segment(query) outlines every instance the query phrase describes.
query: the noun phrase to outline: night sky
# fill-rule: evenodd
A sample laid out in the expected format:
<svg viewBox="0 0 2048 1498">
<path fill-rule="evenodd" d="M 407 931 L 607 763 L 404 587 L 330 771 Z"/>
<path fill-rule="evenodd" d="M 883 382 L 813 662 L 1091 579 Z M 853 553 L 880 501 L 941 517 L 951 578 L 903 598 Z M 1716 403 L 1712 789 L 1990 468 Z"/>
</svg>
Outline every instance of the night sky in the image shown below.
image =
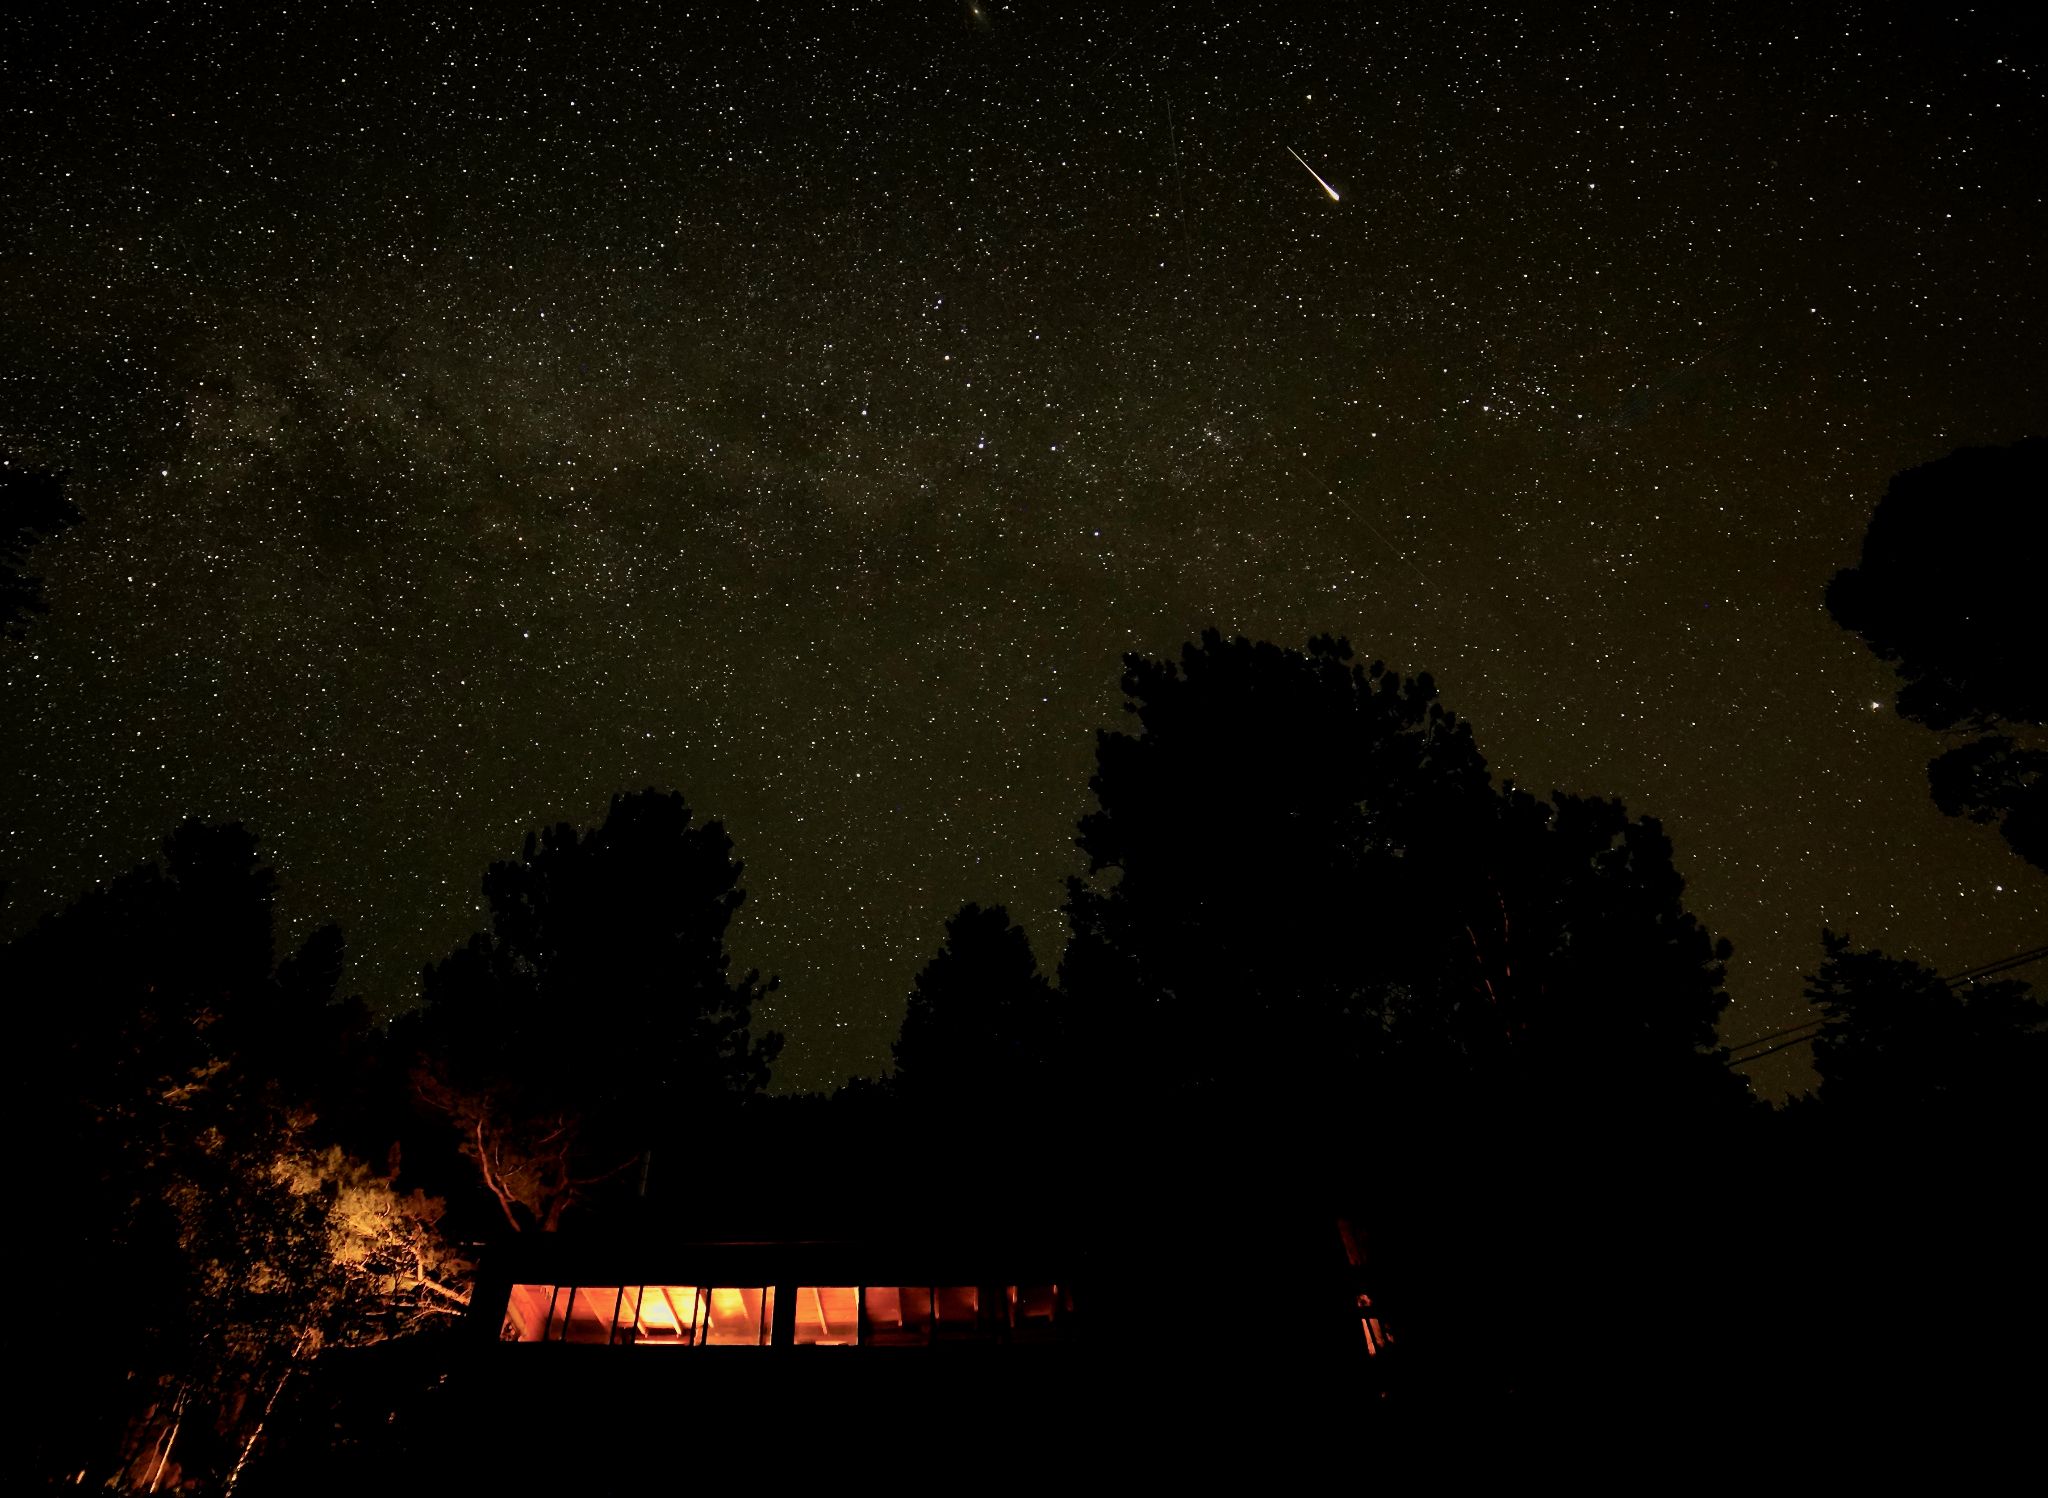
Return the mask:
<svg viewBox="0 0 2048 1498">
<path fill-rule="evenodd" d="M 1710 15 L 1437 5 L 987 7 L 905 3 L 822 7 L 463 9 L 144 5 L 1 23 L 0 446 L 17 462 L 66 468 L 87 523 L 37 553 L 52 611 L 0 659 L 6 930 L 139 860 L 184 816 L 243 819 L 266 839 L 294 930 L 338 919 L 354 951 L 348 984 L 389 1013 L 479 920 L 481 872 L 541 822 L 595 822 L 614 790 L 662 783 L 727 824 L 748 867 L 737 952 L 783 980 L 764 1017 L 789 1036 L 779 1084 L 818 1087 L 883 1065 L 912 976 L 963 899 L 1007 902 L 1050 965 L 1097 728 L 1118 724 L 1120 654 L 1169 652 L 1207 625 L 1293 644 L 1326 630 L 1403 670 L 1430 669 L 1499 772 L 1529 786 L 1619 795 L 1670 828 L 1695 912 L 1733 943 L 1731 1041 L 1795 1021 L 1823 923 L 1949 972 L 2036 944 L 2048 926 L 2048 885 L 1988 830 L 1941 817 L 1924 784 L 1939 738 L 1892 715 L 1892 677 L 1821 605 L 1891 474 L 1964 445 L 2006 443 L 2045 426 L 2041 56 L 1984 18 L 1723 6 Z M 1752 1069 L 1771 1095 L 1806 1077 L 1798 1050 Z"/>
</svg>

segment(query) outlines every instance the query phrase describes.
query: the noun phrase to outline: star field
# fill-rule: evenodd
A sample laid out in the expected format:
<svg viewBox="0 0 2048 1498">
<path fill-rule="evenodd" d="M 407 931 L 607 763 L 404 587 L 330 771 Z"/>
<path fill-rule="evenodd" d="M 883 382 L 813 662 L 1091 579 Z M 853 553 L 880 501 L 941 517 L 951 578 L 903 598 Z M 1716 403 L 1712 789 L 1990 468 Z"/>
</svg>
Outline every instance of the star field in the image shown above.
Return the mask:
<svg viewBox="0 0 2048 1498">
<path fill-rule="evenodd" d="M 1404 670 L 1430 669 L 1502 776 L 1624 798 L 1671 829 L 1696 914 L 1735 943 L 1729 1040 L 1790 1023 L 1824 923 L 1948 971 L 2021 949 L 2048 929 L 2048 887 L 1989 830 L 1942 818 L 1925 793 L 1934 737 L 1890 714 L 1890 674 L 1821 607 L 1893 471 L 2039 430 L 2045 409 L 2041 62 L 1979 14 L 1893 23 L 1803 10 L 1756 18 L 1334 6 L 1256 22 L 1211 8 L 860 7 L 707 15 L 586 5 L 549 12 L 148 7 L 8 26 L 0 86 L 11 171 L 0 304 L 0 446 L 17 461 L 64 468 L 87 523 L 38 553 L 52 612 L 0 660 L 8 930 L 143 856 L 185 815 L 241 818 L 266 839 L 294 922 L 345 925 L 354 987 L 388 1013 L 479 920 L 481 871 L 539 822 L 597 820 L 613 790 L 662 783 L 727 824 L 747 865 L 739 958 L 783 977 L 764 1017 L 790 1037 L 778 1082 L 819 1087 L 883 1065 L 912 976 L 963 899 L 1008 902 L 1049 965 L 1097 728 L 1117 725 L 1119 655 L 1168 652 L 1207 625 L 1290 643 L 1327 630 Z M 1766 1093 L 1801 1084 L 1796 1052 L 1753 1069 Z"/>
</svg>

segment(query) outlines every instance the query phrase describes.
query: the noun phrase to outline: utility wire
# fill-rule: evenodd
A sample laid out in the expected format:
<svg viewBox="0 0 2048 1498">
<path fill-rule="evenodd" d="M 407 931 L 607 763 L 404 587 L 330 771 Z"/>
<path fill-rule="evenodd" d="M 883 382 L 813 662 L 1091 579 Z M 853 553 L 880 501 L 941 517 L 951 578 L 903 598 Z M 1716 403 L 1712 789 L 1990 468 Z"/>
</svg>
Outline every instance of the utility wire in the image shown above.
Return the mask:
<svg viewBox="0 0 2048 1498">
<path fill-rule="evenodd" d="M 1810 1028 L 1823 1022 L 1817 1018 L 1810 1018 L 1793 1025 L 1758 1036 L 1727 1048 L 1733 1054 L 1757 1045 L 1791 1034 L 1796 1031 Z"/>
<path fill-rule="evenodd" d="M 1945 980 L 1951 986 L 1977 981 L 1982 978 L 2048 958 L 2048 946 L 2042 946 L 1965 971 Z"/>
<path fill-rule="evenodd" d="M 1817 1028 L 1814 1033 L 1800 1036 L 1768 1047 L 1751 1055 L 1727 1061 L 1723 1064 L 1729 1068 L 1743 1066 L 1783 1050 L 1808 1043 L 1818 1038 L 1819 1032 Z"/>
<path fill-rule="evenodd" d="M 1731 1068 L 1742 1066 L 1776 1053 L 1815 1040 L 1826 1023 L 1825 1019 L 1817 1018 L 1755 1037 L 1727 1048 L 1730 1054 L 1723 1066 Z M 2048 946 L 2042 946 L 1964 970 L 1941 980 L 1946 987 L 1956 988 L 2048 958 Z M 1738 1054 L 1756 1046 L 1802 1030 L 1812 1031 L 1745 1056 Z"/>
</svg>

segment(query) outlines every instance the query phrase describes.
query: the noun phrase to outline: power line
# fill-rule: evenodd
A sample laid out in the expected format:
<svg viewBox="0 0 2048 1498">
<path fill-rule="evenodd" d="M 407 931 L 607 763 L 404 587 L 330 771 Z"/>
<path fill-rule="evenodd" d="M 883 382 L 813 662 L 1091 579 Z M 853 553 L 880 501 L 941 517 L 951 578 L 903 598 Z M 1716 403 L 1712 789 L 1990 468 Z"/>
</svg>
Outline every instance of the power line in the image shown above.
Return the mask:
<svg viewBox="0 0 2048 1498">
<path fill-rule="evenodd" d="M 1944 981 L 1950 986 L 1977 981 L 1985 977 L 2048 958 L 2048 946 L 2042 946 L 1962 972 Z"/>
<path fill-rule="evenodd" d="M 1723 1064 L 1730 1068 L 1742 1066 L 1776 1053 L 1817 1039 L 1826 1021 L 1820 1017 L 1755 1037 L 1727 1048 L 1730 1057 Z M 1956 988 L 2048 958 L 2048 945 L 2024 951 L 1965 970 L 1941 979 L 1945 987 Z M 1738 1053 L 1785 1036 L 1795 1036 L 1747 1056 Z M 1812 1033 L 1794 1035 L 1803 1029 Z"/>
<path fill-rule="evenodd" d="M 1819 1019 L 1810 1018 L 1796 1024 L 1758 1036 L 1727 1048 L 1732 1054 L 1748 1048 L 1822 1023 Z"/>
<path fill-rule="evenodd" d="M 1724 1063 L 1725 1067 L 1732 1068 L 1742 1066 L 1783 1050 L 1808 1043 L 1818 1038 L 1820 1029 L 1816 1028 L 1813 1033 L 1800 1036 L 1768 1047 L 1751 1055 L 1738 1058 L 1732 1058 Z"/>
</svg>

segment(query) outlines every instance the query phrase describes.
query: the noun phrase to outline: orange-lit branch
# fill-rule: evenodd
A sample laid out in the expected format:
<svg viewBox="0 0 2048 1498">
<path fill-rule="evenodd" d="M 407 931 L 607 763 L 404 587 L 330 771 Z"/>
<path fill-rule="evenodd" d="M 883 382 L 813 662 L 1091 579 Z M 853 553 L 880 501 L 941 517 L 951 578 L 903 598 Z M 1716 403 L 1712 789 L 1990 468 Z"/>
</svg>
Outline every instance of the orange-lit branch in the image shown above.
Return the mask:
<svg viewBox="0 0 2048 1498">
<path fill-rule="evenodd" d="M 487 1187 L 493 1194 L 514 1231 L 522 1231 L 522 1226 L 513 1208 L 515 1199 L 502 1182 L 499 1172 L 494 1165 L 493 1154 L 486 1141 L 483 1119 L 479 1116 L 475 1124 L 475 1135 L 480 1167 Z"/>
</svg>

